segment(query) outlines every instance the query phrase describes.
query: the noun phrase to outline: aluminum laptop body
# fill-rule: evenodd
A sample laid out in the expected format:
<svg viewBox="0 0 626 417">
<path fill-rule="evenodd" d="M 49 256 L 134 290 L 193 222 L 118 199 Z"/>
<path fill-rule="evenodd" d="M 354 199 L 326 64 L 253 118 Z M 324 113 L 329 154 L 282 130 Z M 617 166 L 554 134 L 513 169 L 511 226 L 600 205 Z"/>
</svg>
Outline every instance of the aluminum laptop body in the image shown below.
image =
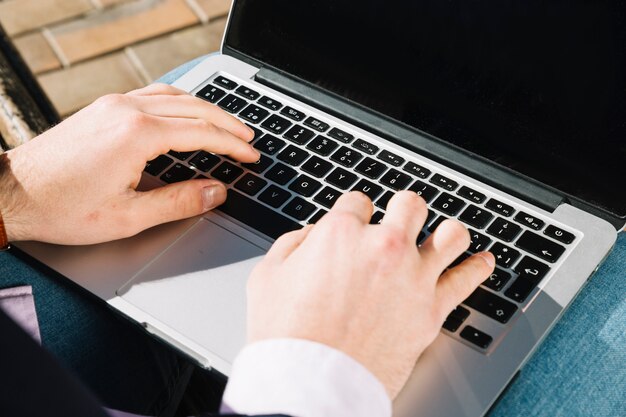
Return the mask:
<svg viewBox="0 0 626 417">
<path fill-rule="evenodd" d="M 498 308 L 486 315 L 468 299 L 462 309 L 470 313 L 454 331 L 444 330 L 422 355 L 407 386 L 394 403 L 395 416 L 480 416 L 486 413 L 606 257 L 625 222 L 624 197 L 599 198 L 588 184 L 579 181 L 581 170 L 587 170 L 603 196 L 607 170 L 622 179 L 623 168 L 607 167 L 613 158 L 623 160 L 625 150 L 621 142 L 589 138 L 589 143 L 613 144 L 603 150 L 599 160 L 589 159 L 584 166 L 558 160 L 559 148 L 567 155 L 562 142 L 543 142 L 549 159 L 525 155 L 525 145 L 538 148 L 523 135 L 533 127 L 523 126 L 523 120 L 545 121 L 542 114 L 520 111 L 517 119 L 479 110 L 502 100 L 502 107 L 515 112 L 505 93 L 514 96 L 519 85 L 485 92 L 486 102 L 475 94 L 489 86 L 467 68 L 457 72 L 439 53 L 447 48 L 453 51 L 449 63 L 462 56 L 465 63 L 489 61 L 489 48 L 477 48 L 489 41 L 487 28 L 473 50 L 454 46 L 484 25 L 469 4 L 452 9 L 430 7 L 424 2 L 408 2 L 392 7 L 380 2 L 317 2 L 237 0 L 233 5 L 221 54 L 208 57 L 173 85 L 244 116 L 232 95 L 265 117 L 279 116 L 295 127 L 306 127 L 327 143 L 334 128 L 353 139 L 340 135 L 329 142 L 355 151 L 365 159 L 384 161 L 385 170 L 407 174 L 413 182 L 437 188 L 438 195 L 430 204 L 437 216 L 447 212 L 448 204 L 437 199 L 444 195 L 464 205 L 457 217 L 474 205 L 520 231 L 509 243 L 486 225 L 478 233 L 489 237 L 491 247 L 497 243 L 521 253 L 516 265 L 525 257 L 549 266 L 534 288 L 520 301 L 515 301 L 514 281 L 537 272 L 532 268 L 502 267 L 510 276 L 501 288 L 487 283 L 480 290 L 504 300 L 515 309 L 503 319 Z M 245 344 L 245 287 L 248 274 L 272 244 L 274 238 L 223 210 L 195 218 L 156 227 L 129 239 L 85 247 L 66 247 L 25 241 L 18 248 L 107 302 L 111 307 L 204 366 L 228 375 L 236 354 Z M 611 19 L 604 14 L 583 13 L 573 4 L 571 15 L 561 7 L 555 9 L 570 17 L 546 24 L 541 9 L 510 6 L 492 7 L 491 20 L 516 22 L 535 17 L 535 27 L 553 27 L 558 43 L 567 43 L 571 27 L 580 28 L 580 20 Z M 511 154 L 504 145 L 490 154 L 471 140 L 485 123 L 479 123 L 466 139 L 463 135 L 472 120 L 486 118 L 512 135 Z M 516 246 L 525 234 L 538 237 L 564 248 L 559 257 L 550 261 L 551 254 L 527 252 Z M 171 165 L 154 175 L 145 174 L 140 187 L 147 189 L 162 185 L 175 164 L 188 166 L 199 175 L 218 175 L 170 155 Z M 245 185 L 234 180 L 228 185 L 231 195 L 243 196 L 267 209 L 285 215 L 284 206 L 274 208 L 241 191 Z M 564 171 L 545 184 L 539 177 L 546 160 L 561 164 Z M 281 138 L 276 126 L 257 123 L 252 112 L 246 121 L 265 135 Z M 401 44 L 392 32 L 398 27 L 412 28 L 410 43 Z M 487 346 L 478 345 L 466 328 L 480 330 L 491 338 Z M 323 210 L 315 195 L 300 197 L 291 185 L 284 185 L 290 193 Z M 532 88 L 526 96 L 528 107 L 542 106 L 542 95 L 532 96 Z M 442 117 L 449 107 L 464 107 L 460 119 Z M 620 98 L 605 100 L 618 106 L 626 102 L 626 90 L 617 88 Z M 485 73 L 517 71 L 506 64 L 488 68 Z M 510 49 L 526 53 L 513 34 L 509 37 Z M 430 86 L 453 86 L 430 98 Z M 569 59 L 566 52 L 553 52 L 554 63 Z M 269 164 L 287 160 L 268 153 Z M 301 145 L 302 150 L 315 157 L 315 147 Z M 508 158 L 518 154 L 523 163 L 513 164 Z M 321 177 L 317 180 L 325 190 L 330 181 Z M 570 243 L 563 243 L 562 233 L 571 235 Z M 437 19 L 444 19 L 449 27 L 441 28 Z M 332 154 L 320 158 L 335 164 Z M 621 88 L 624 71 L 620 80 L 609 80 Z M 464 85 L 474 85 L 477 90 L 467 92 Z M 303 226 L 309 220 L 289 219 Z M 512 59 L 510 55 L 500 55 L 498 61 Z M 457 86 L 449 82 L 458 72 Z M 428 44 L 437 42 L 438 47 L 429 51 Z M 548 125 L 551 136 L 560 131 Z M 580 46 L 579 53 L 594 49 Z M 591 91 L 579 85 L 581 94 Z M 281 104 L 275 109 L 267 100 Z M 361 180 L 373 177 L 358 173 Z M 580 129 L 590 128 L 581 120 Z M 421 80 L 430 73 L 434 79 Z M 399 83 L 405 88 L 391 88 Z"/>
</svg>

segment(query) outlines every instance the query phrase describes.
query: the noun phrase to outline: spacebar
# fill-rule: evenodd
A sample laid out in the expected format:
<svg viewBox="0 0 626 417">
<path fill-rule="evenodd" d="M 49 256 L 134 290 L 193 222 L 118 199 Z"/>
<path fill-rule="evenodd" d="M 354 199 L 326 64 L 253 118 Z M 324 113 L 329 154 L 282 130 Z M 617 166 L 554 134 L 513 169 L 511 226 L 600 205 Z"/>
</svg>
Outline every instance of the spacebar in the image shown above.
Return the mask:
<svg viewBox="0 0 626 417">
<path fill-rule="evenodd" d="M 248 198 L 233 190 L 229 189 L 228 192 L 226 202 L 217 208 L 224 213 L 262 233 L 274 239 L 276 239 L 285 233 L 302 228 L 302 225 L 270 209 L 255 201 Z"/>
</svg>

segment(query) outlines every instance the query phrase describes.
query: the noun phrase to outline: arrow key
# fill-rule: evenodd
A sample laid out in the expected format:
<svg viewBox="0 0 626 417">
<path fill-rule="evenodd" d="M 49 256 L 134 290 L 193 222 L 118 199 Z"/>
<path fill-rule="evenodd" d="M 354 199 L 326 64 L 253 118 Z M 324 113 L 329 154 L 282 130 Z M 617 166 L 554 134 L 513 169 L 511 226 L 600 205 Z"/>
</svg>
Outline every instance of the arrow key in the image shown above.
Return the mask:
<svg viewBox="0 0 626 417">
<path fill-rule="evenodd" d="M 535 233 L 529 231 L 525 231 L 515 244 L 516 246 L 533 254 L 547 261 L 552 263 L 556 262 L 566 249 L 564 247 Z"/>
</svg>

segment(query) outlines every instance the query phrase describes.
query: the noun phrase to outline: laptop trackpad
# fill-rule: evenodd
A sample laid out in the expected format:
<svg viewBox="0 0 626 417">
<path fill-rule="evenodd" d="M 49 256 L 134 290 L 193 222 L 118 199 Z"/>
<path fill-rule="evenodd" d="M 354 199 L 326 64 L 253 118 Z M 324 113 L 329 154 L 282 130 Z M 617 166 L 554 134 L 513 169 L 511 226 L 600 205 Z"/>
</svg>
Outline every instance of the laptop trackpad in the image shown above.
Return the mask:
<svg viewBox="0 0 626 417">
<path fill-rule="evenodd" d="M 245 343 L 246 313 L 246 281 L 252 269 L 264 256 L 265 250 L 247 241 L 228 230 L 206 219 L 202 219 L 117 292 L 119 296 L 173 329 L 230 363 Z"/>
</svg>

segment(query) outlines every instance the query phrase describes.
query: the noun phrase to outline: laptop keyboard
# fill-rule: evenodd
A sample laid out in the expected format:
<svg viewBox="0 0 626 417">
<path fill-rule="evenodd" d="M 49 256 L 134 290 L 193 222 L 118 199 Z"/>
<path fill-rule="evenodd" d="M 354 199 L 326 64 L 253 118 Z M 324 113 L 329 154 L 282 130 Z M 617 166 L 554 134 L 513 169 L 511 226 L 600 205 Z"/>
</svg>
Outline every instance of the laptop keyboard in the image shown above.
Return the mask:
<svg viewBox="0 0 626 417">
<path fill-rule="evenodd" d="M 428 219 L 416 243 L 420 245 L 446 218 L 457 218 L 467 226 L 471 237 L 470 248 L 450 266 L 457 265 L 472 254 L 486 250 L 495 254 L 497 266 L 490 278 L 448 316 L 443 326 L 446 333 L 480 350 L 493 349 L 494 341 L 502 337 L 515 314 L 532 300 L 538 285 L 571 247 L 576 238 L 573 233 L 501 201 L 447 176 L 436 172 L 425 163 L 414 160 L 347 132 L 345 128 L 328 123 L 227 77 L 219 75 L 197 92 L 196 96 L 216 105 L 246 122 L 256 133 L 252 145 L 262 153 L 258 163 L 243 164 L 204 151 L 190 152 L 170 152 L 147 163 L 145 172 L 167 184 L 195 178 L 214 178 L 228 185 L 228 199 L 218 210 L 274 240 L 285 233 L 319 221 L 344 192 L 359 190 L 371 198 L 376 208 L 371 220 L 372 224 L 380 223 L 384 216 L 387 203 L 396 191 L 409 189 L 422 196 L 429 206 Z"/>
</svg>

